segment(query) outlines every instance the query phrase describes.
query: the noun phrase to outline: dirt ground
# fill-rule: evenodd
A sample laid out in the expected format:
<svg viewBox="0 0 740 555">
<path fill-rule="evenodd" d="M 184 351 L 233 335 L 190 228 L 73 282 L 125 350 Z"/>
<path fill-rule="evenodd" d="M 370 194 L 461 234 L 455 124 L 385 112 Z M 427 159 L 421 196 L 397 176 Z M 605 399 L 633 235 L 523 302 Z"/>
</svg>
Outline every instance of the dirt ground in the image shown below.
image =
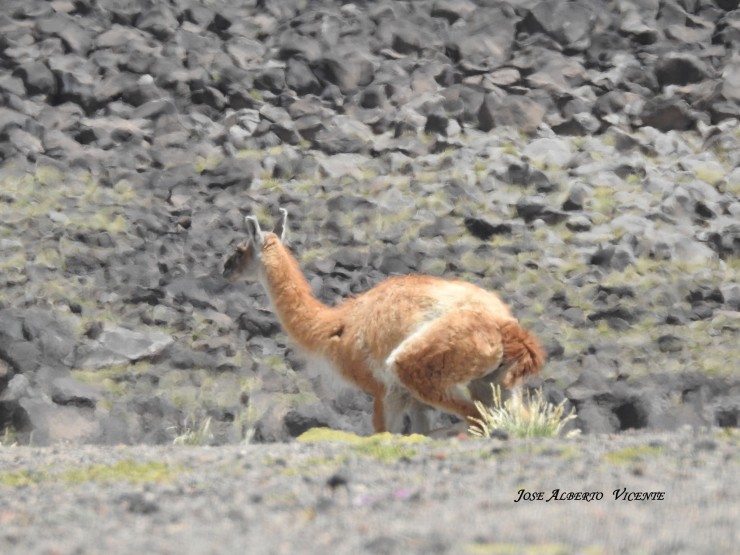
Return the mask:
<svg viewBox="0 0 740 555">
<path fill-rule="evenodd" d="M 546 553 L 616 554 L 621 553 L 732 553 L 740 543 L 737 518 L 740 496 L 740 437 L 735 430 L 696 431 L 686 428 L 671 434 L 628 433 L 555 440 L 487 440 L 469 439 L 425 440 L 382 438 L 334 442 L 316 440 L 286 444 L 209 447 L 163 446 L 46 448 L 0 447 L 0 551 L 4 554 L 277 553 Z"/>
</svg>

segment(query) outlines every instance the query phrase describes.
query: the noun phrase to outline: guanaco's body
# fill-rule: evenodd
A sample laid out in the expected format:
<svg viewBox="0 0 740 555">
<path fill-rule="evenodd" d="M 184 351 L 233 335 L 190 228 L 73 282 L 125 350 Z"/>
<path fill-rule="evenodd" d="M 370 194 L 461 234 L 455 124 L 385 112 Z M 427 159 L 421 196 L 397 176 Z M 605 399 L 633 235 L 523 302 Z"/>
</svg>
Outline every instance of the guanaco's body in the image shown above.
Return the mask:
<svg viewBox="0 0 740 555">
<path fill-rule="evenodd" d="M 517 385 L 527 376 L 538 374 L 544 362 L 544 354 L 536 338 L 520 326 L 507 305 L 496 295 L 467 282 L 416 275 L 391 277 L 373 288 L 332 308 L 316 299 L 297 262 L 282 241 L 288 213 L 281 209 L 282 217 L 274 232 L 262 232 L 256 218 L 246 217 L 248 238 L 227 261 L 224 268 L 224 277 L 233 282 L 245 279 L 258 279 L 264 286 L 282 325 L 291 338 L 304 349 L 327 360 L 344 378 L 374 398 L 373 424 L 375 431 L 402 432 L 405 414 L 411 418 L 411 432 L 426 433 L 430 430 L 426 412 L 429 406 L 467 418 L 479 416 L 466 388 L 473 382 L 498 383 L 507 388 Z"/>
</svg>

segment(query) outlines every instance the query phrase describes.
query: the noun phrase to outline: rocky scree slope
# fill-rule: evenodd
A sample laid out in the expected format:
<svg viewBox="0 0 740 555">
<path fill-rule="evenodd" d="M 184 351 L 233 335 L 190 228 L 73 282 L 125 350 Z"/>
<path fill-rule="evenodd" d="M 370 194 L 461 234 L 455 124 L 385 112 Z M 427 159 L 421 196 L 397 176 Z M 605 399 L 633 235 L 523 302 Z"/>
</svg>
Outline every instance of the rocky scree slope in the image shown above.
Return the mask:
<svg viewBox="0 0 740 555">
<path fill-rule="evenodd" d="M 333 389 L 313 376 L 289 345 L 258 286 L 230 286 L 220 278 L 220 264 L 241 235 L 244 214 L 270 218 L 279 204 L 290 210 L 293 247 L 319 297 L 327 302 L 358 292 L 394 273 L 420 272 L 466 279 L 497 290 L 547 345 L 550 361 L 542 378 L 550 400 L 570 399 L 586 432 L 696 425 L 737 426 L 740 403 L 737 375 L 740 248 L 740 132 L 737 121 L 740 102 L 740 13 L 736 0 L 617 2 L 543 1 L 287 2 L 24 1 L 7 0 L 0 18 L 0 425 L 8 441 L 133 443 L 284 440 L 318 424 L 369 432 L 368 401 L 360 392 Z"/>
</svg>

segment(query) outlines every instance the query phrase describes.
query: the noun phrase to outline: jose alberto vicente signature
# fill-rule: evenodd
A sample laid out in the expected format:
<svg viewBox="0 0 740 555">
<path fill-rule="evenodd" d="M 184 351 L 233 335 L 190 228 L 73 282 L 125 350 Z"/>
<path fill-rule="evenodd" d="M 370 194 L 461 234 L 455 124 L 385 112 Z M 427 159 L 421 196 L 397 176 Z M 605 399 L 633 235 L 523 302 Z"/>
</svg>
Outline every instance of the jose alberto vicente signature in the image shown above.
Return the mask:
<svg viewBox="0 0 740 555">
<path fill-rule="evenodd" d="M 572 492 L 555 489 L 551 491 L 549 496 L 546 497 L 546 492 L 528 491 L 521 489 L 517 491 L 517 498 L 513 501 L 516 503 L 523 501 L 584 501 L 588 502 L 597 501 L 601 501 L 604 497 L 604 493 L 599 491 L 587 492 Z M 665 492 L 659 491 L 648 492 L 646 491 L 628 491 L 626 487 L 621 489 L 615 489 L 612 493 L 615 501 L 660 501 L 665 500 Z"/>
</svg>

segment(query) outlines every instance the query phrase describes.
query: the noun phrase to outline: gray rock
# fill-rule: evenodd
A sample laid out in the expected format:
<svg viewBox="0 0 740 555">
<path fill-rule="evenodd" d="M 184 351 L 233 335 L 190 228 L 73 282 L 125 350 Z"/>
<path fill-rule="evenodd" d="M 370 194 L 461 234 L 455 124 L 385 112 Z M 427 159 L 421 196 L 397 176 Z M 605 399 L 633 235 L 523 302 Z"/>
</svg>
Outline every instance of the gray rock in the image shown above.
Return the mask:
<svg viewBox="0 0 740 555">
<path fill-rule="evenodd" d="M 224 121 L 224 126 L 232 140 L 243 140 L 247 137 L 251 137 L 257 129 L 260 123 L 260 114 L 257 110 L 243 108 L 227 116 Z"/>
<path fill-rule="evenodd" d="M 359 87 L 368 85 L 373 79 L 374 70 L 369 60 L 362 55 L 355 54 L 350 52 L 343 56 L 324 56 L 311 64 L 311 70 L 316 77 L 323 82 L 332 84 L 337 86 L 341 92 L 345 94 L 354 92 Z"/>
<path fill-rule="evenodd" d="M 421 26 L 415 25 L 408 21 L 396 21 L 386 22 L 387 26 L 382 23 L 379 26 L 380 33 L 383 33 L 389 47 L 401 54 L 409 54 L 420 53 L 428 48 L 432 48 L 440 43 L 439 37 L 434 35 L 430 29 Z"/>
<path fill-rule="evenodd" d="M 85 29 L 78 25 L 75 19 L 66 14 L 58 13 L 48 17 L 43 18 L 37 21 L 36 28 L 40 35 L 48 37 L 50 36 L 60 38 L 63 42 L 66 50 L 84 56 L 88 54 L 93 42 L 91 30 Z"/>
<path fill-rule="evenodd" d="M 622 16 L 622 20 L 619 25 L 619 29 L 622 33 L 633 36 L 638 43 L 646 45 L 655 43 L 659 39 L 660 35 L 659 31 L 655 28 L 654 13 L 647 13 L 643 10 L 629 6 L 625 10 Z"/>
<path fill-rule="evenodd" d="M 359 103 L 361 107 L 369 109 L 382 107 L 387 100 L 386 87 L 383 85 L 374 84 L 376 85 L 371 85 L 365 88 L 360 95 Z"/>
<path fill-rule="evenodd" d="M 446 19 L 449 24 L 453 24 L 460 19 L 465 19 L 476 11 L 477 5 L 469 0 L 436 0 L 432 6 L 431 11 L 431 16 Z"/>
<path fill-rule="evenodd" d="M 282 404 L 276 405 L 273 401 L 261 415 L 254 426 L 252 441 L 258 443 L 271 443 L 288 441 L 290 437 L 285 427 L 284 422 L 285 416 L 289 409 Z M 250 402 L 254 402 L 255 398 L 253 396 Z"/>
<path fill-rule="evenodd" d="M 705 244 L 695 240 L 686 238 L 683 234 L 666 232 L 656 232 L 650 237 L 645 237 L 638 247 L 650 253 L 658 259 L 668 259 L 693 264 L 710 264 L 717 260 L 717 253 Z"/>
<path fill-rule="evenodd" d="M 479 128 L 483 131 L 489 131 L 497 127 L 506 126 L 516 127 L 527 133 L 534 133 L 539 126 L 545 113 L 545 108 L 539 104 L 525 97 L 517 96 L 509 96 L 501 97 L 494 93 L 490 93 L 485 97 L 478 113 Z"/>
<path fill-rule="evenodd" d="M 82 409 L 71 406 L 63 406 L 36 398 L 25 398 L 20 400 L 20 405 L 24 411 L 33 429 L 32 438 L 33 444 L 41 446 L 64 442 L 76 444 L 88 443 L 97 439 L 101 430 L 101 426 L 90 409 Z"/>
<path fill-rule="evenodd" d="M 57 94 L 57 84 L 54 75 L 47 65 L 41 61 L 25 63 L 16 68 L 12 75 L 19 77 L 23 82 L 29 95 L 41 94 L 53 96 Z"/>
<path fill-rule="evenodd" d="M 531 165 L 526 161 L 521 163 L 517 162 L 511 163 L 504 174 L 498 176 L 507 183 L 524 186 L 531 186 L 535 188 L 537 192 L 550 192 L 555 188 L 544 173 Z"/>
<path fill-rule="evenodd" d="M 52 381 L 51 388 L 51 398 L 54 403 L 65 406 L 71 406 L 83 408 L 94 408 L 101 396 L 99 392 L 92 387 L 73 378 L 69 377 L 60 377 Z"/>
<path fill-rule="evenodd" d="M 685 101 L 677 98 L 656 98 L 647 101 L 640 115 L 643 124 L 651 126 L 661 131 L 680 130 L 687 130 L 694 127 L 697 120 L 696 116 Z"/>
<path fill-rule="evenodd" d="M 51 363 L 73 366 L 75 361 L 76 336 L 72 331 L 70 323 L 65 321 L 58 315 L 49 310 L 33 306 L 25 315 L 23 325 L 24 337 L 34 342 L 39 346 L 42 356 Z"/>
<path fill-rule="evenodd" d="M 467 230 L 474 236 L 484 241 L 488 240 L 494 235 L 511 233 L 511 226 L 505 223 L 501 223 L 494 225 L 483 219 L 473 217 L 469 217 L 464 219 L 464 224 Z"/>
<path fill-rule="evenodd" d="M 716 0 L 715 4 L 722 9 L 728 11 L 736 10 L 740 4 L 740 0 Z"/>
<path fill-rule="evenodd" d="M 553 126 L 553 131 L 561 135 L 586 136 L 594 134 L 600 129 L 601 125 L 597 118 L 587 112 L 574 114 L 561 123 Z"/>
<path fill-rule="evenodd" d="M 300 134 L 302 138 L 313 142 L 321 138 L 325 137 L 328 132 L 325 124 L 322 118 L 316 115 L 307 115 L 297 119 L 294 124 L 296 131 Z"/>
<path fill-rule="evenodd" d="M 395 248 L 390 248 L 383 251 L 375 265 L 379 271 L 386 275 L 405 275 L 413 272 L 417 269 L 418 262 L 416 261 L 406 253 L 399 253 Z"/>
<path fill-rule="evenodd" d="M 5 133 L 9 130 L 15 128 L 23 128 L 28 118 L 14 110 L 4 107 L 0 107 L 0 133 Z"/>
<path fill-rule="evenodd" d="M 359 153 L 368 151 L 372 142 L 373 134 L 371 129 L 367 126 L 357 121 L 354 121 L 345 116 L 335 116 L 330 122 L 326 122 L 324 127 L 317 132 L 312 140 L 314 147 L 330 155 L 345 153 Z"/>
<path fill-rule="evenodd" d="M 688 54 L 681 54 L 662 58 L 656 64 L 656 77 L 661 87 L 665 87 L 669 85 L 683 85 L 698 82 L 708 77 L 708 72 L 705 65 L 695 56 Z"/>
<path fill-rule="evenodd" d="M 300 95 L 313 94 L 319 94 L 323 87 L 307 62 L 299 59 L 289 59 L 287 63 L 285 74 L 286 82 L 286 86 Z"/>
<path fill-rule="evenodd" d="M 223 159 L 214 169 L 207 169 L 202 173 L 203 177 L 207 182 L 209 187 L 221 189 L 225 189 L 234 186 L 244 189 L 248 189 L 251 185 L 255 177 L 260 171 L 260 165 L 258 161 L 251 159 L 240 159 L 228 157 Z"/>
<path fill-rule="evenodd" d="M 363 166 L 368 163 L 369 158 L 358 154 L 344 154 L 340 153 L 318 161 L 318 165 L 320 172 L 327 177 L 332 178 L 337 178 L 348 175 L 353 175 L 360 176 Z"/>
<path fill-rule="evenodd" d="M 4 334 L 0 334 L 0 359 L 6 361 L 14 371 L 32 373 L 39 368 L 41 355 L 40 349 L 33 343 L 28 341 L 15 339 Z"/>
<path fill-rule="evenodd" d="M 80 106 L 86 113 L 90 113 L 97 107 L 95 103 L 95 90 L 96 80 L 93 76 L 93 66 L 77 57 L 67 56 L 57 56 L 49 59 L 49 66 L 58 84 L 58 95 L 57 102 L 71 102 Z"/>
<path fill-rule="evenodd" d="M 88 352 L 80 362 L 80 366 L 87 368 L 99 368 L 156 357 L 174 342 L 171 336 L 158 332 L 141 332 L 108 325 L 88 348 Z"/>
<path fill-rule="evenodd" d="M 453 27 L 450 38 L 445 46 L 453 61 L 458 63 L 463 72 L 475 74 L 488 70 L 495 70 L 505 63 L 510 57 L 513 44 L 515 27 L 513 14 L 510 9 L 502 8 L 487 9 L 481 8 L 467 18 L 467 25 L 458 29 Z"/>
<path fill-rule="evenodd" d="M 300 405 L 288 411 L 284 416 L 283 423 L 290 437 L 297 437 L 312 428 L 319 427 L 327 427 L 335 429 L 339 427 L 336 416 L 322 403 L 317 403 L 308 405 Z"/>
<path fill-rule="evenodd" d="M 720 256 L 738 256 L 740 253 L 740 227 L 732 217 L 722 217 L 716 219 L 711 226 L 709 236 L 710 245 L 717 251 Z"/>
<path fill-rule="evenodd" d="M 720 291 L 726 305 L 729 309 L 740 312 L 740 283 L 727 283 L 720 286 Z"/>
<path fill-rule="evenodd" d="M 31 160 L 35 160 L 38 155 L 43 152 L 43 144 L 39 138 L 21 129 L 15 128 L 10 130 L 7 134 L 10 144 L 14 147 L 16 151 L 27 157 Z"/>
<path fill-rule="evenodd" d="M 254 86 L 259 89 L 269 91 L 273 93 L 280 93 L 286 86 L 284 69 L 279 67 L 271 67 L 258 72 L 254 79 Z"/>
<path fill-rule="evenodd" d="M 592 194 L 591 188 L 586 185 L 580 183 L 576 183 L 571 187 L 561 209 L 568 211 L 577 211 L 582 210 L 586 199 Z"/>
<path fill-rule="evenodd" d="M 696 17 L 683 11 L 684 19 L 674 24 L 666 25 L 665 32 L 666 37 L 681 43 L 688 44 L 702 43 L 710 40 L 715 29 L 715 25 L 709 21 L 700 17 Z M 677 5 L 673 9 L 680 9 Z M 670 11 L 670 8 L 664 11 Z"/>
<path fill-rule="evenodd" d="M 205 87 L 194 90 L 191 97 L 193 102 L 196 104 L 201 104 L 206 105 L 216 110 L 221 111 L 228 105 L 228 99 L 221 91 L 213 87 Z"/>
<path fill-rule="evenodd" d="M 453 84 L 439 92 L 447 102 L 459 102 L 461 105 L 461 118 L 463 122 L 469 124 L 474 127 L 478 125 L 478 115 L 485 96 L 483 91 L 471 86 Z"/>
<path fill-rule="evenodd" d="M 523 22 L 524 28 L 531 32 L 543 31 L 559 42 L 564 47 L 585 51 L 590 44 L 590 34 L 596 17 L 590 4 L 579 2 L 570 2 L 566 3 L 542 1 L 534 6 L 527 14 Z"/>
<path fill-rule="evenodd" d="M 138 441 L 145 444 L 160 444 L 172 442 L 172 430 L 182 418 L 180 412 L 161 396 L 139 395 L 127 403 L 125 408 L 129 418 L 129 435 L 133 431 Z"/>
<path fill-rule="evenodd" d="M 194 278 L 190 276 L 183 276 L 173 280 L 164 287 L 167 294 L 173 301 L 179 305 L 189 304 L 200 309 L 213 309 L 218 311 L 219 307 L 222 303 L 219 297 L 229 285 L 228 283 L 219 276 L 205 276 L 198 278 Z M 244 224 L 242 220 L 240 227 Z"/>
<path fill-rule="evenodd" d="M 178 27 L 178 22 L 175 16 L 167 6 L 163 5 L 158 5 L 140 14 L 136 21 L 136 27 L 151 34 L 156 38 L 163 41 L 169 39 L 175 32 Z"/>
<path fill-rule="evenodd" d="M 73 160 L 83 158 L 84 154 L 84 150 L 78 142 L 66 134 L 62 131 L 54 129 L 46 129 L 41 140 L 43 152 L 49 156 L 58 159 L 64 159 Z"/>
<path fill-rule="evenodd" d="M 0 402 L 15 402 L 28 396 L 31 391 L 31 387 L 29 379 L 23 374 L 17 374 L 8 381 L 7 385 L 0 393 Z"/>
<path fill-rule="evenodd" d="M 567 141 L 561 139 L 549 138 L 539 138 L 528 143 L 523 152 L 528 157 L 533 160 L 555 166 L 562 167 L 567 166 L 571 159 L 572 155 L 570 147 Z"/>
<path fill-rule="evenodd" d="M 280 331 L 281 327 L 277 318 L 271 310 L 261 309 L 255 308 L 246 313 L 241 314 L 237 320 L 239 328 L 245 330 L 250 338 L 257 336 L 269 337 L 273 336 Z"/>
<path fill-rule="evenodd" d="M 427 118 L 424 128 L 424 132 L 430 134 L 434 133 L 446 136 L 448 133 L 448 126 L 450 122 L 449 118 L 443 114 L 430 114 Z"/>
<path fill-rule="evenodd" d="M 312 37 L 300 35 L 292 31 L 288 31 L 281 39 L 278 54 L 279 58 L 287 61 L 301 59 L 310 62 L 317 60 L 322 55 L 322 46 L 320 41 Z"/>
<path fill-rule="evenodd" d="M 567 220 L 567 214 L 559 210 L 550 207 L 542 197 L 530 197 L 524 196 L 516 204 L 517 215 L 529 223 L 535 220 L 540 219 L 551 225 Z"/>
<path fill-rule="evenodd" d="M 671 353 L 680 352 L 683 348 L 685 342 L 680 338 L 674 335 L 663 335 L 657 338 L 658 349 L 663 353 Z"/>
<path fill-rule="evenodd" d="M 580 232 L 589 231 L 592 227 L 592 222 L 587 216 L 583 215 L 574 215 L 569 217 L 565 224 L 568 229 L 575 232 Z"/>
<path fill-rule="evenodd" d="M 722 96 L 729 101 L 740 102 L 740 58 L 736 57 L 725 66 L 722 73 L 721 88 Z"/>
</svg>

